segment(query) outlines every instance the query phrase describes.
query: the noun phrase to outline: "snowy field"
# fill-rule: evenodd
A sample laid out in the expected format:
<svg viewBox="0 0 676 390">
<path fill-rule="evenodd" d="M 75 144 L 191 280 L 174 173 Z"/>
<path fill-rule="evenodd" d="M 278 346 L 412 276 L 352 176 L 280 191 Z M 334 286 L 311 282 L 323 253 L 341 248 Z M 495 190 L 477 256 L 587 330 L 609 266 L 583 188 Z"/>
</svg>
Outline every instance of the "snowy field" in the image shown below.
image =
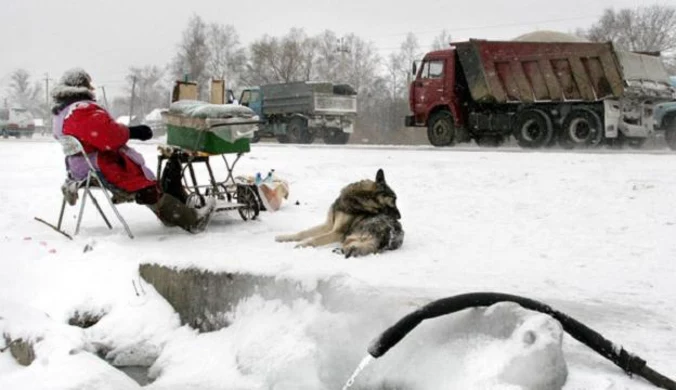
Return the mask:
<svg viewBox="0 0 676 390">
<path fill-rule="evenodd" d="M 29 141 L 0 140 L 3 167 L 0 177 L 0 332 L 37 340 L 35 362 L 27 367 L 18 366 L 7 352 L 0 353 L 0 389 L 138 389 L 140 385 L 110 365 L 151 366 L 149 389 L 340 389 L 365 355 L 369 341 L 407 312 L 434 299 L 476 291 L 493 291 L 520 295 L 541 301 L 575 318 L 644 359 L 653 368 L 672 378 L 676 375 L 676 156 L 666 154 L 492 151 L 475 149 L 301 147 L 259 144 L 237 164 L 236 174 L 266 173 L 271 168 L 290 183 L 290 199 L 277 213 L 262 213 L 257 221 L 243 222 L 236 213 L 216 215 L 207 232 L 196 236 L 162 226 L 147 209 L 130 203 L 119 207 L 137 238 L 129 240 L 116 220 L 108 231 L 89 204 L 80 235 L 73 242 L 34 220 L 35 215 L 56 223 L 61 197 L 59 188 L 64 177 L 63 160 L 58 144 L 41 139 Z M 557 347 L 559 329 L 541 316 L 502 306 L 493 310 L 461 313 L 425 322 L 383 358 L 370 363 L 356 381 L 352 389 L 506 389 L 537 388 L 517 385 L 561 374 L 560 363 L 544 361 L 514 340 L 529 325 L 544 344 Z M 343 311 L 327 307 L 320 297 L 288 303 L 254 297 L 240 303 L 231 316 L 233 325 L 218 332 L 200 334 L 180 324 L 175 312 L 136 272 L 141 261 L 274 276 L 300 281 L 309 292 L 320 280 L 337 280 L 345 293 Z M 326 248 L 304 249 L 274 242 L 274 236 L 318 224 L 344 184 L 371 177 L 382 167 L 389 185 L 396 191 L 406 237 L 402 249 L 369 257 L 345 259 Z M 561 349 L 569 372 L 563 389 L 654 389 L 640 378 L 632 377 L 565 334 Z M 66 325 L 75 312 L 107 313 L 97 325 L 84 329 Z M 155 144 L 135 144 L 153 168 L 156 163 Z M 66 229 L 74 229 L 75 208 L 67 209 Z M 90 352 L 105 346 L 107 362 Z M 513 363 L 523 356 L 528 364 L 515 370 Z"/>
</svg>

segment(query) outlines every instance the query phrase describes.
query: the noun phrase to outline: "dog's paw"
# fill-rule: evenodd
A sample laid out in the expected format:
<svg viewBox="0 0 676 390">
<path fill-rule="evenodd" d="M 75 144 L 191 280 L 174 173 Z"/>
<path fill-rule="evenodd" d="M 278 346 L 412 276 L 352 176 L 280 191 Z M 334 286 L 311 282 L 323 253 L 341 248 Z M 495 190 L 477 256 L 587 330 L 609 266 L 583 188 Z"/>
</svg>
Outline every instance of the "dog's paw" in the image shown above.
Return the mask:
<svg viewBox="0 0 676 390">
<path fill-rule="evenodd" d="M 339 253 L 342 253 L 346 258 L 364 256 L 371 254 L 373 254 L 377 252 L 376 248 L 370 247 L 372 246 L 353 244 L 348 244 L 350 245 L 345 245 L 341 248 Z"/>
<path fill-rule="evenodd" d="M 291 235 L 280 235 L 275 237 L 275 241 L 278 242 L 288 242 L 295 241 L 294 237 Z"/>
<path fill-rule="evenodd" d="M 296 248 L 317 247 L 322 245 L 321 244 L 317 242 L 316 238 L 311 237 L 299 241 L 297 245 L 296 243 L 295 249 Z"/>
</svg>

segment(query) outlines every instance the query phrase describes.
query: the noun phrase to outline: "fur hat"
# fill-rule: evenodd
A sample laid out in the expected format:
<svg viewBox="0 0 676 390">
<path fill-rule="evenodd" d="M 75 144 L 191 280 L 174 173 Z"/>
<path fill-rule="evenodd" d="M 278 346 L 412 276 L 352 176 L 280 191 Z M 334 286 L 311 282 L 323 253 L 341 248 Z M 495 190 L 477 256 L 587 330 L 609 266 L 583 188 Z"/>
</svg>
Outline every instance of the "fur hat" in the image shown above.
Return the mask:
<svg viewBox="0 0 676 390">
<path fill-rule="evenodd" d="M 81 68 L 73 68 L 66 71 L 62 76 L 57 84 L 52 91 L 52 97 L 56 105 L 53 109 L 54 114 L 65 106 L 73 102 L 83 100 L 94 100 L 95 96 L 94 94 L 90 75 Z"/>
</svg>

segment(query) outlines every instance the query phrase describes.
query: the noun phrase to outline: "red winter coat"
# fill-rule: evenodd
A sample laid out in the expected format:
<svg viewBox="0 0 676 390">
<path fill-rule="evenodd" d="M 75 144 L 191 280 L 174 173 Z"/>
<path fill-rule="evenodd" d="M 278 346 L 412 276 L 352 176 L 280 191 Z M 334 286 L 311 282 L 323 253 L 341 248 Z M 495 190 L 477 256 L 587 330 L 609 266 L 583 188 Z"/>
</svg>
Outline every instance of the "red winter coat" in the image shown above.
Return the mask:
<svg viewBox="0 0 676 390">
<path fill-rule="evenodd" d="M 78 104 L 63 121 L 63 134 L 76 137 L 82 144 L 87 153 L 97 152 L 97 165 L 106 180 L 114 186 L 127 192 L 135 192 L 157 184 L 155 180 L 148 179 L 144 173 L 142 167 L 133 161 L 125 154 L 119 150 L 129 141 L 129 130 L 126 126 L 116 123 L 106 110 L 91 102 Z"/>
</svg>

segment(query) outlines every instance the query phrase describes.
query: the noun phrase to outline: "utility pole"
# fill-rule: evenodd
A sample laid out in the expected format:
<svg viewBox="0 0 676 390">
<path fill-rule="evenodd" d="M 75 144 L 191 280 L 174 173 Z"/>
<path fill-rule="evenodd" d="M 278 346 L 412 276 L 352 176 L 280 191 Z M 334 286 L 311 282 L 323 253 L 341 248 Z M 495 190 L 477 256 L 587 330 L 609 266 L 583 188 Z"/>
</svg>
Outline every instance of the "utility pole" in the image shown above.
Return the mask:
<svg viewBox="0 0 676 390">
<path fill-rule="evenodd" d="M 104 103 L 106 110 L 110 111 L 110 108 L 108 104 L 105 88 L 105 86 L 101 86 L 101 87 L 103 98 Z"/>
<path fill-rule="evenodd" d="M 134 106 L 135 94 L 136 76 L 132 76 L 132 84 L 131 95 L 130 104 L 129 121 L 128 125 L 132 125 L 133 112 Z"/>
<path fill-rule="evenodd" d="M 345 39 L 341 37 L 337 42 L 337 47 L 336 52 L 340 53 L 340 66 L 339 64 L 341 82 L 345 82 L 347 78 L 345 74 L 346 74 L 345 67 L 345 54 L 349 54 L 351 52 L 345 43 Z"/>
<path fill-rule="evenodd" d="M 46 113 L 45 124 L 45 128 L 50 129 L 50 132 L 52 126 L 51 122 L 52 116 L 50 115 L 49 92 L 49 73 L 45 73 L 45 102 L 46 108 L 45 115 Z M 42 131 L 44 135 L 45 129 L 42 130 Z"/>
</svg>

